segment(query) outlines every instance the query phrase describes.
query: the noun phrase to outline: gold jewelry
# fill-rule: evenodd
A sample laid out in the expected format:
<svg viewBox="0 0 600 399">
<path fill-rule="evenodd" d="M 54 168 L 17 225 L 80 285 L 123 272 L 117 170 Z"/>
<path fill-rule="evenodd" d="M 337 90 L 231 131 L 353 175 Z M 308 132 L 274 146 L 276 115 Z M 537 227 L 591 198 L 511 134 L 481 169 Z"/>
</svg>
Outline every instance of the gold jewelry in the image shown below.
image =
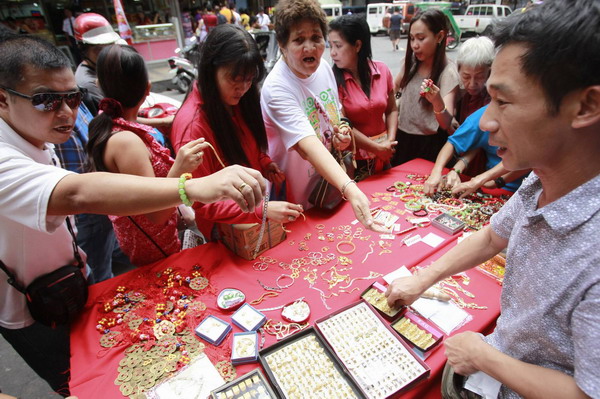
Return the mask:
<svg viewBox="0 0 600 399">
<path fill-rule="evenodd" d="M 244 182 L 238 187 L 238 191 L 242 192 L 242 191 L 247 185 L 248 184 Z"/>
<path fill-rule="evenodd" d="M 434 114 L 439 115 L 443 113 L 447 110 L 446 106 L 444 106 L 444 108 L 440 111 L 439 112 L 434 110 L 433 109 Z"/>
<path fill-rule="evenodd" d="M 346 240 L 345 241 L 341 241 L 337 243 L 336 248 L 339 253 L 345 255 L 354 253 L 356 249 L 355 245 L 352 241 Z M 342 250 L 340 249 L 340 245 L 350 245 L 352 249 L 348 250 Z"/>
</svg>

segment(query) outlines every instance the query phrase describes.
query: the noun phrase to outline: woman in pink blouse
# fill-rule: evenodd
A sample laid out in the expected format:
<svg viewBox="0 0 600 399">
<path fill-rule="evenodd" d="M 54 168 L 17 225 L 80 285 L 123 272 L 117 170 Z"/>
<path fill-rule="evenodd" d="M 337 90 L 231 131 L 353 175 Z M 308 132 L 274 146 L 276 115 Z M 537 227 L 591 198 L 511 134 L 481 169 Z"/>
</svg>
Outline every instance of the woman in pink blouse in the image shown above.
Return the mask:
<svg viewBox="0 0 600 399">
<path fill-rule="evenodd" d="M 394 152 L 396 132 L 398 121 L 398 112 L 394 94 L 394 87 L 391 72 L 384 63 L 372 60 L 369 26 L 366 21 L 357 15 L 344 15 L 330 22 L 330 32 L 331 54 L 334 64 L 333 69 L 338 87 L 339 96 L 345 115 L 352 123 L 358 150 L 358 167 L 355 178 L 363 179 L 389 166 L 389 162 Z"/>
</svg>

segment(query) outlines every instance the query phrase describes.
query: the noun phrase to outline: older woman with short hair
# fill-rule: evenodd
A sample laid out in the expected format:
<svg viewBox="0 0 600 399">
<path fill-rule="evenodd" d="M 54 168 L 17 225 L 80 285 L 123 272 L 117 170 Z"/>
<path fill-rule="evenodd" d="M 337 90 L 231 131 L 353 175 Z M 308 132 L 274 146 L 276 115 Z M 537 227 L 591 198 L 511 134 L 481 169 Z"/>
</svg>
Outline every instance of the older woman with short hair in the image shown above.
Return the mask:
<svg viewBox="0 0 600 399">
<path fill-rule="evenodd" d="M 454 115 L 449 112 L 436 113 L 436 118 L 441 127 L 447 129 L 449 133 L 453 133 L 459 125 L 463 123 L 467 117 L 477 110 L 486 105 L 490 102 L 490 97 L 486 88 L 486 83 L 491 71 L 491 65 L 495 56 L 494 43 L 487 37 L 483 36 L 469 39 L 463 43 L 459 49 L 456 61 L 460 80 L 460 88 L 459 92 L 455 98 Z M 433 104 L 442 100 L 437 87 L 432 86 L 430 93 L 424 97 Z"/>
<path fill-rule="evenodd" d="M 340 191 L 343 197 L 350 202 L 358 220 L 369 228 L 373 222 L 367 197 L 348 176 L 331 154 L 331 148 L 344 149 L 350 145 L 349 129 L 340 124 L 342 117 L 335 78 L 329 65 L 321 60 L 324 51 L 327 28 L 326 16 L 316 0 L 281 0 L 277 5 L 277 17 L 275 25 L 276 37 L 282 52 L 282 56 L 264 82 L 261 95 L 261 104 L 269 145 L 269 155 L 279 165 L 286 175 L 286 199 L 310 208 L 309 195 L 321 176 Z"/>
<path fill-rule="evenodd" d="M 496 154 L 497 147 L 489 145 L 488 140 L 489 133 L 482 131 L 479 127 L 479 121 L 490 101 L 490 97 L 486 89 L 486 82 L 490 74 L 491 68 L 495 53 L 493 41 L 486 37 L 468 39 L 461 47 L 457 59 L 458 69 L 461 81 L 462 95 L 457 103 L 457 118 L 460 125 L 439 152 L 436 161 L 424 186 L 424 192 L 429 195 L 439 190 L 453 190 L 454 193 L 459 194 L 467 189 L 471 192 L 486 184 L 486 188 L 504 188 L 513 193 L 520 185 L 523 172 L 507 174 L 505 169 L 498 169 L 498 173 L 484 172 L 495 168 L 501 162 L 501 158 Z M 467 174 L 474 177 L 466 188 L 461 188 L 461 175 L 468 169 Z M 444 178 L 443 169 L 454 157 L 456 160 L 452 168 Z M 500 183 L 493 181 L 495 177 L 501 177 Z M 491 184 L 488 176 L 493 176 Z M 474 159 L 477 167 L 473 168 Z"/>
</svg>

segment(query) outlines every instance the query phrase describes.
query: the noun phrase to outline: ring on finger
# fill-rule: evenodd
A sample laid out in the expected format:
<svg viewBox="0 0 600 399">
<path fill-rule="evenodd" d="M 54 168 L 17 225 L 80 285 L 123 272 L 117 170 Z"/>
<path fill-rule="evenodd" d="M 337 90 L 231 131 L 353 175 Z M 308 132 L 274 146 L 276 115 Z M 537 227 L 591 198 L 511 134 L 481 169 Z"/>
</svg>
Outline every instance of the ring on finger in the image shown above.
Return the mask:
<svg viewBox="0 0 600 399">
<path fill-rule="evenodd" d="M 248 186 L 247 183 L 243 182 L 238 188 L 238 191 L 242 192 L 245 187 Z"/>
</svg>

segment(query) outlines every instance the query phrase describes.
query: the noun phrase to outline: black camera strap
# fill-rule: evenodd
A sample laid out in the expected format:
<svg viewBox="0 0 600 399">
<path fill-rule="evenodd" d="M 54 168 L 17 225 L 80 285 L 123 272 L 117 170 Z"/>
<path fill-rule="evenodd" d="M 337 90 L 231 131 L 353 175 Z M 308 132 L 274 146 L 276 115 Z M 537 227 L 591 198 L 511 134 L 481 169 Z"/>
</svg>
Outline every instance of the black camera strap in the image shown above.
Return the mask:
<svg viewBox="0 0 600 399">
<path fill-rule="evenodd" d="M 72 242 L 74 257 L 77 262 L 77 266 L 82 270 L 84 266 L 84 263 L 79 253 L 78 249 L 78 245 L 76 239 L 69 217 L 66 218 L 67 226 L 68 230 L 72 238 Z M 7 282 L 16 289 L 25 295 L 26 291 L 25 288 L 19 284 L 16 280 L 15 276 L 9 271 L 7 267 L 1 259 L 0 262 L 0 268 L 6 273 L 8 277 Z"/>
</svg>

